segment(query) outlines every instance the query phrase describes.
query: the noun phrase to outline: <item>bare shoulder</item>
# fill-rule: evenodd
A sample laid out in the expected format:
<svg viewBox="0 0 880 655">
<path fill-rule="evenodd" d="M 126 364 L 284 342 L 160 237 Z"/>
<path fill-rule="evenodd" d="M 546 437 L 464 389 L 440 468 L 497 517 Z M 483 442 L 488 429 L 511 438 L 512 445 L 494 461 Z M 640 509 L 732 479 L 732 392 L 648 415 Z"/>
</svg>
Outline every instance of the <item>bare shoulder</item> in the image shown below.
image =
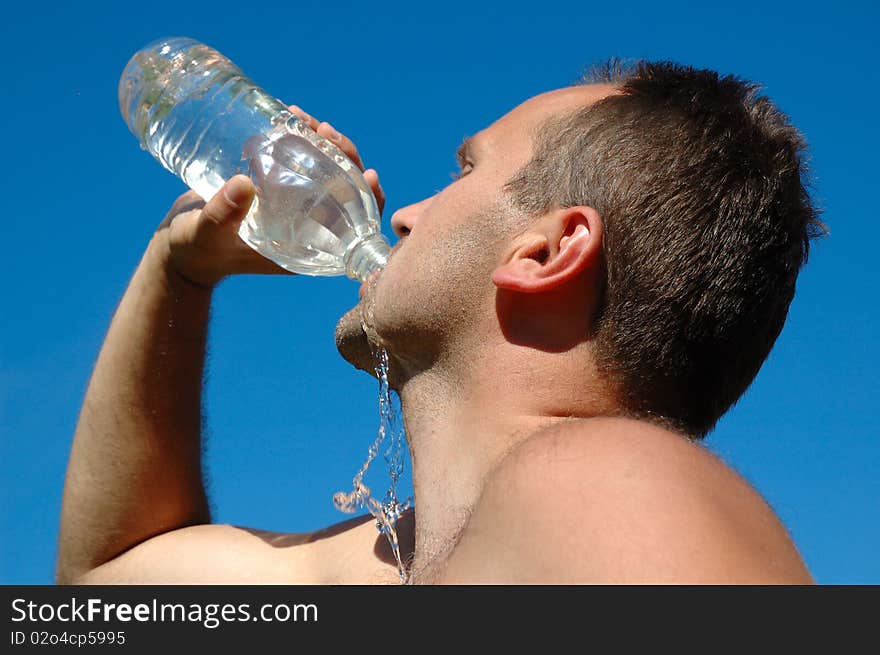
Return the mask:
<svg viewBox="0 0 880 655">
<path fill-rule="evenodd" d="M 482 496 L 437 582 L 608 583 L 811 583 L 811 578 L 780 521 L 756 491 L 734 471 L 700 445 L 674 433 L 643 422 L 616 418 L 598 418 L 564 423 L 530 437 L 506 457 L 488 477 Z"/>
<path fill-rule="evenodd" d="M 141 543 L 81 577 L 77 582 L 81 584 L 394 584 L 399 581 L 396 564 L 385 539 L 380 537 L 371 516 L 359 516 L 314 532 L 283 533 L 225 524 L 194 525 L 163 533 Z M 400 519 L 401 530 L 412 522 L 411 515 Z"/>
</svg>

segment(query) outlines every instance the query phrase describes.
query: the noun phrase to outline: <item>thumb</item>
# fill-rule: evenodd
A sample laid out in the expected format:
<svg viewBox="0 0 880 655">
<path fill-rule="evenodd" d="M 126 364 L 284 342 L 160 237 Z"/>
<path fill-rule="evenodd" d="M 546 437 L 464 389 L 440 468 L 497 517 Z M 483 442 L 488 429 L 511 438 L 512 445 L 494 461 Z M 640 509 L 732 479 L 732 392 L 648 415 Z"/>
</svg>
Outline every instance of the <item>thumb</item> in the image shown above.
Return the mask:
<svg viewBox="0 0 880 655">
<path fill-rule="evenodd" d="M 249 211 L 256 192 L 253 182 L 246 175 L 236 175 L 226 182 L 221 188 L 205 205 L 202 210 L 202 216 L 204 220 L 217 225 L 236 224 L 242 221 Z"/>
</svg>

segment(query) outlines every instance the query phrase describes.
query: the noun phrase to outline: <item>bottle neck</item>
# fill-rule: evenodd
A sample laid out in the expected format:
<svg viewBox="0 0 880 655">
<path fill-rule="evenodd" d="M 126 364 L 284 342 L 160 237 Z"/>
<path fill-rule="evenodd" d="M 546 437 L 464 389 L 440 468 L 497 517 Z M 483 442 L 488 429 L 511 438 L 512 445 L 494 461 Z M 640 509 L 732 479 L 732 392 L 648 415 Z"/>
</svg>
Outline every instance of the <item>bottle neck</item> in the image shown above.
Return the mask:
<svg viewBox="0 0 880 655">
<path fill-rule="evenodd" d="M 390 250 L 390 246 L 381 233 L 373 233 L 361 237 L 350 246 L 345 255 L 344 259 L 346 275 L 354 280 L 363 282 L 374 272 L 385 267 Z"/>
</svg>

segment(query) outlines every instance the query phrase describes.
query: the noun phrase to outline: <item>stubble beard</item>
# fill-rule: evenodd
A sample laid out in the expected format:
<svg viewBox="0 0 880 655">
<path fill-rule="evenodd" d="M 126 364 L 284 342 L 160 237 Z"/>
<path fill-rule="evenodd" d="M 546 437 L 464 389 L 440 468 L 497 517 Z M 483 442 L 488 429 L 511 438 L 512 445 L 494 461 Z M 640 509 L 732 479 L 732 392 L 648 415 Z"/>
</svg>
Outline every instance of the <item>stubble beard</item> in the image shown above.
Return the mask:
<svg viewBox="0 0 880 655">
<path fill-rule="evenodd" d="M 443 286 L 432 289 L 433 298 L 428 304 L 413 302 L 412 297 L 416 292 L 411 280 L 405 290 L 387 286 L 383 287 L 379 326 L 374 317 L 378 285 L 382 279 L 380 275 L 365 286 L 363 296 L 358 303 L 341 317 L 336 326 L 335 341 L 340 355 L 354 367 L 376 377 L 377 354 L 383 348 L 388 352 L 389 369 L 388 374 L 390 387 L 398 391 L 405 380 L 432 366 L 443 349 L 451 342 L 453 334 L 468 329 L 487 299 L 476 293 L 462 295 L 461 289 L 470 288 L 475 275 L 490 278 L 492 267 L 486 257 L 486 252 L 494 253 L 500 248 L 497 234 L 493 232 L 482 239 L 475 239 L 473 235 L 450 231 L 433 249 L 446 253 L 439 267 L 426 266 L 422 271 L 422 277 L 445 281 Z M 469 216 L 465 224 L 496 226 L 509 210 L 493 205 Z"/>
<path fill-rule="evenodd" d="M 366 284 L 363 296 L 358 303 L 341 317 L 336 326 L 335 339 L 337 349 L 341 356 L 353 366 L 368 373 L 377 379 L 379 375 L 378 366 L 382 349 L 386 351 L 388 359 L 387 375 L 389 386 L 398 391 L 400 383 L 400 368 L 395 362 L 392 350 L 378 332 L 374 315 L 378 278 Z"/>
<path fill-rule="evenodd" d="M 353 366 L 374 376 L 376 375 L 373 351 L 373 347 L 368 338 L 363 326 L 361 303 L 360 302 L 341 317 L 337 324 L 335 332 L 335 341 L 337 349 L 341 356 Z"/>
</svg>

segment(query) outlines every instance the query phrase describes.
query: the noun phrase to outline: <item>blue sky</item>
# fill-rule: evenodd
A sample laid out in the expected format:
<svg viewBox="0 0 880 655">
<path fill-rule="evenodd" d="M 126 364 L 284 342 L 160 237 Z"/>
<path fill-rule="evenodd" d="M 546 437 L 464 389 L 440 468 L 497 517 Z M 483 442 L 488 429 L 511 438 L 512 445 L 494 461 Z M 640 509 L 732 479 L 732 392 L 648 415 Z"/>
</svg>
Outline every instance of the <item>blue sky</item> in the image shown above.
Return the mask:
<svg viewBox="0 0 880 655">
<path fill-rule="evenodd" d="M 82 396 L 110 317 L 153 230 L 184 186 L 139 148 L 120 116 L 115 95 L 118 78 L 131 53 L 158 37 L 174 35 L 195 37 L 223 51 L 268 91 L 330 122 L 356 140 L 367 165 L 378 169 L 389 199 L 382 230 L 395 209 L 428 196 L 448 182 L 457 143 L 533 94 L 572 83 L 584 66 L 612 55 L 670 59 L 759 81 L 811 143 L 815 193 L 832 235 L 816 246 L 800 281 L 786 327 L 754 384 L 708 439 L 707 445 L 756 486 L 784 521 L 817 581 L 827 583 L 880 582 L 880 442 L 875 245 L 876 200 L 878 12 L 877 3 L 744 2 L 722 9 L 684 2 L 615 4 L 549 1 L 536 4 L 499 2 L 389 3 L 75 3 L 12 3 L 0 27 L 6 91 L 3 99 L 5 244 L 0 271 L 4 302 L 0 324 L 0 583 L 51 584 L 65 466 Z M 332 506 L 332 493 L 348 488 L 377 430 L 376 382 L 340 359 L 332 341 L 335 321 L 357 299 L 357 285 L 345 278 L 242 278 L 227 280 L 217 292 L 212 320 L 206 401 L 208 421 L 206 462 L 215 521 L 277 530 L 308 531 L 345 518 Z M 384 491 L 381 475 L 374 477 L 374 490 Z"/>
</svg>

